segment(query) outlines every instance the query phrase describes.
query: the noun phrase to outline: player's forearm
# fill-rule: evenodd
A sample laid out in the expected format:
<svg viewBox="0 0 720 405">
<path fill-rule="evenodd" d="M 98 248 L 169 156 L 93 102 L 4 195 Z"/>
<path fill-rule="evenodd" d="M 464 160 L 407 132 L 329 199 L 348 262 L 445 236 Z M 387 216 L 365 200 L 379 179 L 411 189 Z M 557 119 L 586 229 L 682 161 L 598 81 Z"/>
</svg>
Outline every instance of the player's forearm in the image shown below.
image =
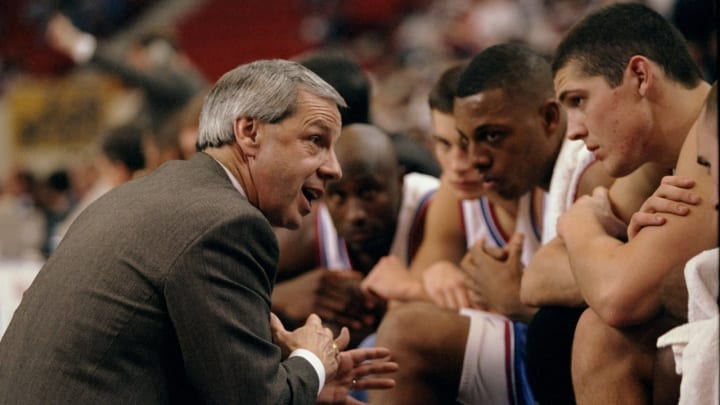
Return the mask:
<svg viewBox="0 0 720 405">
<path fill-rule="evenodd" d="M 521 282 L 521 289 L 520 294 L 521 300 L 524 304 L 536 307 L 553 305 L 562 306 L 577 306 L 584 305 L 584 301 L 573 276 L 565 249 L 560 239 L 555 239 L 542 247 L 536 254 L 525 269 Z"/>
<path fill-rule="evenodd" d="M 272 305 L 272 311 L 277 312 L 281 312 L 286 313 L 288 308 L 290 307 L 293 300 L 292 293 L 291 294 L 292 288 L 287 284 L 291 281 L 287 281 L 276 284 L 273 290 L 271 301 Z"/>
<path fill-rule="evenodd" d="M 577 215 L 572 222 L 568 221 L 562 222 L 558 228 L 558 232 L 566 248 L 569 268 L 574 279 L 578 290 L 585 302 L 597 311 L 601 311 L 612 303 L 618 296 L 618 282 L 621 278 L 616 275 L 626 273 L 627 261 L 618 254 L 622 242 L 606 234 L 601 225 L 592 216 L 588 215 L 583 218 Z"/>
<path fill-rule="evenodd" d="M 455 264 L 459 263 L 465 253 L 465 249 L 460 249 L 450 246 L 441 245 L 437 243 L 435 249 L 425 249 L 421 248 L 413 259 L 409 268 L 409 272 L 415 280 L 422 280 L 423 274 L 427 269 L 436 263 L 442 261 L 446 261 Z M 432 241 L 427 244 L 433 243 Z"/>
<path fill-rule="evenodd" d="M 656 315 L 660 308 L 659 293 L 659 284 L 649 279 L 642 268 L 643 264 L 628 245 L 607 236 L 600 236 L 584 243 L 571 243 L 568 247 L 571 268 L 579 289 L 586 303 L 604 320 L 611 326 L 622 327 L 643 323 Z"/>
<path fill-rule="evenodd" d="M 397 295 L 389 298 L 391 299 L 404 302 L 417 301 L 421 301 L 432 302 L 431 298 L 429 297 L 422 284 L 423 283 L 412 276 L 401 288 L 397 290 Z"/>
<path fill-rule="evenodd" d="M 568 264 L 567 266 L 547 266 L 543 269 L 534 269 L 526 273 L 523 277 L 520 294 L 521 300 L 524 304 L 536 307 L 547 306 L 561 306 L 574 307 L 584 305 L 584 299 L 576 283 Z"/>
<path fill-rule="evenodd" d="M 301 321 L 311 314 L 311 305 L 306 304 L 315 297 L 309 296 L 311 291 L 306 288 L 302 288 L 305 280 L 299 277 L 276 284 L 272 291 L 271 304 L 272 311 L 284 314 L 296 321 Z"/>
</svg>

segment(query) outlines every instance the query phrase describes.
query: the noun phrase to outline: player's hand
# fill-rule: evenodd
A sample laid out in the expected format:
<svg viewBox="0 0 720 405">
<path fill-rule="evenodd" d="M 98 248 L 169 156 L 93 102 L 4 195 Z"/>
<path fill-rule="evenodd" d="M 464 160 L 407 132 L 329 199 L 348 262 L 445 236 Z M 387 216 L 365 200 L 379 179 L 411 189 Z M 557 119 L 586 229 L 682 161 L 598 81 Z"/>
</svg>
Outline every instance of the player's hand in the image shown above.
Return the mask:
<svg viewBox="0 0 720 405">
<path fill-rule="evenodd" d="M 662 180 L 660 185 L 656 190 L 643 204 L 639 211 L 633 214 L 627 229 L 628 238 L 631 239 L 635 237 L 641 229 L 647 226 L 661 226 L 666 223 L 667 219 L 658 213 L 686 216 L 690 211 L 690 206 L 694 206 L 700 203 L 701 199 L 699 195 L 690 191 L 695 184 L 694 180 L 680 176 L 665 176 Z"/>
</svg>

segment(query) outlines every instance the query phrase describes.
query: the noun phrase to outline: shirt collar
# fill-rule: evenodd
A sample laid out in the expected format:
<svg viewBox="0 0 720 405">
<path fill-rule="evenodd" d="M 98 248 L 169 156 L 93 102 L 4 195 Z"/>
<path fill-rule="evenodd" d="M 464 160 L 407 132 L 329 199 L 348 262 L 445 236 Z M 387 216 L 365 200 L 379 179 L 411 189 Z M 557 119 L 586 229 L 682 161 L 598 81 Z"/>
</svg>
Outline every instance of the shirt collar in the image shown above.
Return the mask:
<svg viewBox="0 0 720 405">
<path fill-rule="evenodd" d="M 216 160 L 216 161 L 223 169 L 226 173 L 232 184 L 238 191 L 241 195 L 247 199 L 247 196 L 244 190 L 239 182 L 235 176 L 231 173 L 229 169 L 225 167 L 222 163 Z"/>
</svg>

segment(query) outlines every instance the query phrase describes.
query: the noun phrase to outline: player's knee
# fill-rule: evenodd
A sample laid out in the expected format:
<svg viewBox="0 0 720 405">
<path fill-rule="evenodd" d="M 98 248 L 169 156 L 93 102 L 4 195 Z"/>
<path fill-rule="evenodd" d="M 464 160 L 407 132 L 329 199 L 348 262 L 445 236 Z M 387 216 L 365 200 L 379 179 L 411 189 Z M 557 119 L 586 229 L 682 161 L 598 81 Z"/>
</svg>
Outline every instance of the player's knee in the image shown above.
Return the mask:
<svg viewBox="0 0 720 405">
<path fill-rule="evenodd" d="M 674 355 L 671 347 L 664 347 L 658 351 L 655 359 L 653 381 L 653 403 L 658 405 L 665 404 L 678 404 L 679 392 L 681 376 L 675 372 L 675 364 Z"/>
<path fill-rule="evenodd" d="M 573 341 L 572 360 L 572 371 L 574 384 L 582 384 L 585 378 L 592 378 L 598 369 L 602 369 L 609 365 L 618 365 L 626 363 L 626 343 L 621 333 L 616 329 L 608 325 L 591 309 L 587 309 L 580 318 L 577 325 Z"/>
<path fill-rule="evenodd" d="M 389 347 L 393 353 L 404 352 L 417 353 L 425 346 L 430 343 L 423 332 L 426 316 L 432 305 L 421 303 L 411 303 L 400 305 L 387 312 L 380 325 L 377 334 L 376 346 Z"/>
<path fill-rule="evenodd" d="M 583 385 L 583 381 L 590 375 L 601 359 L 600 355 L 603 348 L 596 345 L 604 339 L 599 335 L 602 329 L 599 324 L 603 321 L 591 309 L 587 309 L 581 316 L 578 322 L 573 340 L 572 357 L 571 356 L 573 386 Z"/>
</svg>

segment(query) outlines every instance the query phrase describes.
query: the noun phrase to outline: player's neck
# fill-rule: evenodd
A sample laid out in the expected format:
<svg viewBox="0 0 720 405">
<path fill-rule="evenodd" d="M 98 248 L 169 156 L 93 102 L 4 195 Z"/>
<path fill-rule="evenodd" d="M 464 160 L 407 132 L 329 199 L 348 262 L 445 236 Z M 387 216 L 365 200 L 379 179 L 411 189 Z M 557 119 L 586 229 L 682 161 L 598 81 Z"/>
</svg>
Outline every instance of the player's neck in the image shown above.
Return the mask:
<svg viewBox="0 0 720 405">
<path fill-rule="evenodd" d="M 658 104 L 658 110 L 655 115 L 658 121 L 656 134 L 654 134 L 660 142 L 658 146 L 658 156 L 654 161 L 666 167 L 671 168 L 675 166 L 682 146 L 686 139 L 702 109 L 706 98 L 711 86 L 704 81 L 693 89 L 688 89 L 678 84 L 668 86 L 664 98 L 666 102 Z"/>
</svg>

